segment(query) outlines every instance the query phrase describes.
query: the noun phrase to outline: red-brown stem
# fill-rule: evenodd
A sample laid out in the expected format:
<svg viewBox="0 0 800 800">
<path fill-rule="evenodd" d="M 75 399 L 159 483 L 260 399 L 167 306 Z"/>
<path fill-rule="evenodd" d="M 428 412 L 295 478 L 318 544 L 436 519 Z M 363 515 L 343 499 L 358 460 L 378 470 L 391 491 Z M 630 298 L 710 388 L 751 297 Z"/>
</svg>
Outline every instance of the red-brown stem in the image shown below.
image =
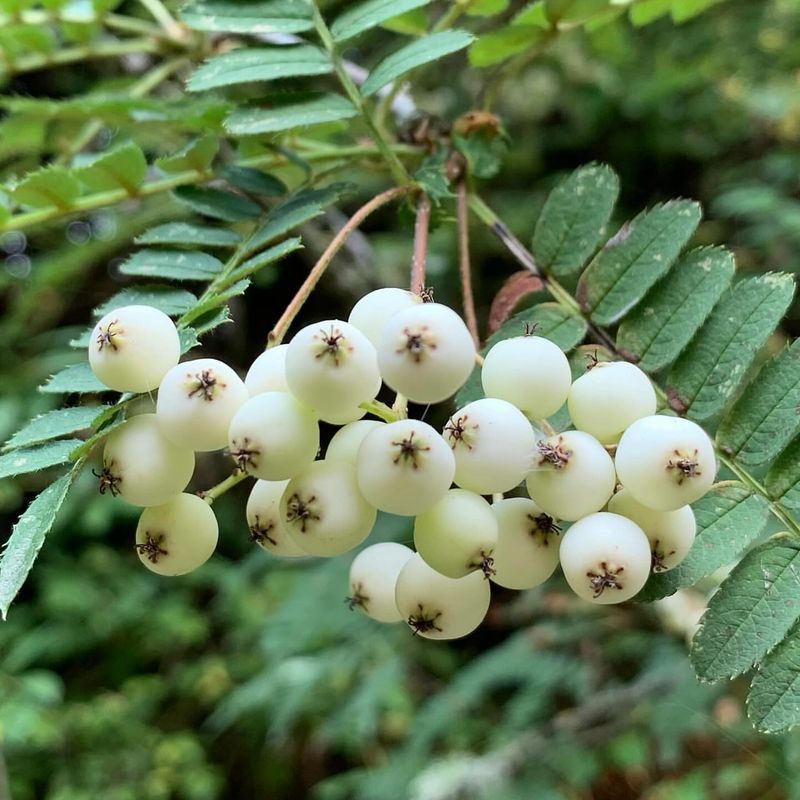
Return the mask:
<svg viewBox="0 0 800 800">
<path fill-rule="evenodd" d="M 458 184 L 456 201 L 459 256 L 459 269 L 465 322 L 471 334 L 476 347 L 480 347 L 479 333 L 472 286 L 471 269 L 469 246 L 469 217 L 468 196 L 465 183 L 463 181 Z"/>
<path fill-rule="evenodd" d="M 423 193 L 417 202 L 411 275 L 410 288 L 412 292 L 421 292 L 425 287 L 427 245 L 431 208 L 429 198 Z"/>
<path fill-rule="evenodd" d="M 301 286 L 269 334 L 267 347 L 279 345 L 297 314 L 316 286 L 326 269 L 352 232 L 374 211 L 394 199 L 408 192 L 410 187 L 394 187 L 379 194 L 356 211 L 343 227 L 339 231 L 322 254 Z"/>
</svg>

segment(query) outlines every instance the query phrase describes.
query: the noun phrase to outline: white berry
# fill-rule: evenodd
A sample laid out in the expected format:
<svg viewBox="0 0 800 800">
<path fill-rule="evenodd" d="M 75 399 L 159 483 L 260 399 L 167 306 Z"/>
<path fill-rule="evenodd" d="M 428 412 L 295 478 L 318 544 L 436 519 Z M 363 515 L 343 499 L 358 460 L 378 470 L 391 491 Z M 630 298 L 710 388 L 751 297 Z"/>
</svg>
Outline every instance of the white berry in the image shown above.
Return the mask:
<svg viewBox="0 0 800 800">
<path fill-rule="evenodd" d="M 413 419 L 407 419 L 388 424 L 382 424 L 370 431 L 361 444 L 356 461 L 359 488 L 369 503 L 386 512 L 403 515 L 417 515 L 428 510 L 443 497 L 451 485 L 455 471 L 455 461 L 452 451 L 436 430 L 426 423 Z"/>
<path fill-rule="evenodd" d="M 443 436 L 454 452 L 456 467 L 454 482 L 460 487 L 481 494 L 489 494 L 509 491 L 520 484 L 532 467 L 536 450 L 536 436 L 530 422 L 521 411 L 507 401 L 491 398 L 485 398 L 470 403 L 451 416 L 443 431 Z"/>
<path fill-rule="evenodd" d="M 475 348 L 471 335 L 461 317 L 449 307 L 436 303 L 422 303 L 395 314 L 385 324 L 378 348 L 378 357 L 381 374 L 386 384 L 413 402 L 424 404 L 441 402 L 455 393 L 466 381 L 474 368 Z"/>
<path fill-rule="evenodd" d="M 231 422 L 228 435 L 228 448 L 239 469 L 264 480 L 276 481 L 292 478 L 313 462 L 319 449 L 319 428 L 316 416 L 310 409 L 300 404 L 291 394 L 284 392 L 265 392 L 249 399 L 238 409 Z"/>
<path fill-rule="evenodd" d="M 490 603 L 490 584 L 479 570 L 457 580 L 440 574 L 430 567 L 419 554 L 415 554 L 403 567 L 397 579 L 395 598 L 398 611 L 415 634 L 428 639 L 453 639 L 466 636 L 478 627 L 485 617 Z"/>
<path fill-rule="evenodd" d="M 348 321 L 362 332 L 373 344 L 377 348 L 380 342 L 382 332 L 387 320 L 396 313 L 422 303 L 421 297 L 407 290 L 391 287 L 386 287 L 369 292 L 358 301 L 351 310 Z"/>
<path fill-rule="evenodd" d="M 604 448 L 593 436 L 580 431 L 567 431 L 538 442 L 534 469 L 529 474 L 526 482 L 529 495 L 540 508 L 553 517 L 569 521 L 574 521 L 603 508 L 613 493 L 616 481 L 613 461 Z"/>
<path fill-rule="evenodd" d="M 395 592 L 397 580 L 401 570 L 414 554 L 412 550 L 404 545 L 392 542 L 384 542 L 372 545 L 361 551 L 352 562 L 349 575 L 349 594 L 347 601 L 351 608 L 358 608 L 366 615 L 380 622 L 387 623 L 399 622 L 403 619 L 395 604 Z"/>
<path fill-rule="evenodd" d="M 418 553 L 436 571 L 450 578 L 460 578 L 476 570 L 482 570 L 487 577 L 492 573 L 492 558 L 498 535 L 498 524 L 490 506 L 481 496 L 462 489 L 451 489 L 439 502 L 426 512 L 417 516 L 414 527 L 414 543 Z"/>
<path fill-rule="evenodd" d="M 280 501 L 289 480 L 275 481 L 257 480 L 249 495 L 246 507 L 246 517 L 250 531 L 250 538 L 265 550 L 277 556 L 286 557 L 298 557 L 307 555 L 288 534 L 281 519 L 280 510 Z"/>
<path fill-rule="evenodd" d="M 574 592 L 583 599 L 599 604 L 611 604 L 625 601 L 637 594 L 645 584 L 650 573 L 651 557 L 650 544 L 642 529 L 629 519 L 614 513 L 600 512 L 588 516 L 573 524 L 562 537 L 560 549 L 560 561 L 566 580 Z"/>
<path fill-rule="evenodd" d="M 312 555 L 321 556 L 336 556 L 352 549 L 366 539 L 373 527 L 377 514 L 376 509 L 365 500 L 358 488 L 355 467 L 345 462 L 322 460 L 313 463 L 287 485 L 280 502 L 281 519 L 286 529 L 300 548 Z"/>
<path fill-rule="evenodd" d="M 95 375 L 105 386 L 120 392 L 146 392 L 157 388 L 167 371 L 176 365 L 180 357 L 180 344 L 177 330 L 171 319 L 167 315 L 155 308 L 143 305 L 132 305 L 113 310 L 102 317 L 92 331 L 88 352 L 90 365 Z"/>
<path fill-rule="evenodd" d="M 218 525 L 211 507 L 198 496 L 184 493 L 176 496 L 163 505 L 146 508 L 140 517 L 136 532 L 136 549 L 142 563 L 150 570 L 161 575 L 170 576 L 182 575 L 195 570 L 208 560 L 215 550 L 218 539 Z"/>
<path fill-rule="evenodd" d="M 637 419 L 656 413 L 656 395 L 650 379 L 643 371 L 629 362 L 598 362 L 572 384 L 568 399 L 568 411 L 575 428 L 591 434 L 603 444 L 613 444 L 617 442 L 625 429 Z"/>
<path fill-rule="evenodd" d="M 696 533 L 696 520 L 692 508 L 687 505 L 672 511 L 657 511 L 646 507 L 636 501 L 627 489 L 622 489 L 610 499 L 607 510 L 621 515 L 635 522 L 646 534 L 650 543 L 652 555 L 652 567 L 654 572 L 667 571 L 679 565 L 687 555 L 694 541 Z"/>
<path fill-rule="evenodd" d="M 288 392 L 289 388 L 285 376 L 285 362 L 288 345 L 282 344 L 267 349 L 257 357 L 248 370 L 244 382 L 250 397 L 266 392 Z"/>
<path fill-rule="evenodd" d="M 340 424 L 355 420 L 365 412 L 357 408 L 360 404 L 374 399 L 381 385 L 375 349 L 371 342 L 355 327 L 339 320 L 327 320 L 306 327 L 297 333 L 289 344 L 286 356 L 286 380 L 292 393 L 304 404 L 314 409 L 322 419 Z"/>
<path fill-rule="evenodd" d="M 386 423 L 376 420 L 357 420 L 340 428 L 331 439 L 326 450 L 326 459 L 330 460 L 337 459 L 356 464 L 359 449 L 365 437 L 370 433 Z"/>
<path fill-rule="evenodd" d="M 494 574 L 489 576 L 493 582 L 506 588 L 518 590 L 529 589 L 541 584 L 553 574 L 559 562 L 559 549 L 561 529 L 556 521 L 527 498 L 513 497 L 494 502 L 491 507 L 498 524 L 498 536 L 493 555 Z"/>
<path fill-rule="evenodd" d="M 694 502 L 704 495 L 712 485 L 716 472 L 716 461 L 712 443 L 701 427 L 689 420 L 677 417 L 654 415 L 637 420 L 622 435 L 614 457 L 619 480 L 637 501 L 650 508 L 663 511 L 674 510 Z"/>
<path fill-rule="evenodd" d="M 106 439 L 103 457 L 103 468 L 99 476 L 101 493 L 108 492 L 114 496 L 118 495 L 128 502 L 140 506 L 159 506 L 184 490 L 192 477 L 195 465 L 194 451 L 177 446 L 163 435 L 154 414 L 146 413 L 131 417 L 119 428 L 112 431 Z"/>
<path fill-rule="evenodd" d="M 208 451 L 220 449 L 227 445 L 229 427 L 234 415 L 248 398 L 247 388 L 231 367 L 216 359 L 204 358 L 185 362 L 173 367 L 164 377 L 159 388 L 156 411 L 156 415 L 162 431 L 168 438 L 180 446 L 197 451 Z"/>
<path fill-rule="evenodd" d="M 503 340 L 493 345 L 485 357 L 481 372 L 482 385 L 486 396 L 506 400 L 536 419 L 543 419 L 555 413 L 566 401 L 571 383 L 571 371 L 567 358 L 558 346 L 543 337 L 528 335 Z"/>
</svg>

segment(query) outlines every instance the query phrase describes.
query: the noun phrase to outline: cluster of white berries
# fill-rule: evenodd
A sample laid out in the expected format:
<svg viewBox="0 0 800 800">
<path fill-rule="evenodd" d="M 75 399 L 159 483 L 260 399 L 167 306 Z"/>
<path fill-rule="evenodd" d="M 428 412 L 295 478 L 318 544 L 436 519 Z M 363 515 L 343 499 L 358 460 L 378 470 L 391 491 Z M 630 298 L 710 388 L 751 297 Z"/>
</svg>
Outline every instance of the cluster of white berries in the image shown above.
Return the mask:
<svg viewBox="0 0 800 800">
<path fill-rule="evenodd" d="M 622 362 L 595 363 L 573 383 L 568 359 L 555 344 L 532 333 L 498 342 L 487 352 L 480 376 L 486 397 L 455 411 L 440 433 L 422 420 L 401 418 L 393 422 L 361 419 L 384 383 L 397 393 L 399 410 L 409 401 L 426 406 L 454 396 L 471 375 L 478 354 L 462 318 L 449 308 L 400 289 L 379 289 L 360 299 L 346 321 L 328 320 L 305 327 L 287 344 L 270 348 L 254 361 L 243 382 L 229 366 L 212 358 L 179 362 L 178 332 L 167 316 L 148 306 L 130 306 L 110 312 L 95 327 L 89 349 L 91 368 L 107 387 L 124 392 L 158 391 L 155 413 L 134 415 L 107 437 L 99 487 L 145 508 L 136 531 L 136 549 L 145 566 L 163 575 L 181 575 L 203 564 L 215 549 L 219 528 L 204 498 L 184 492 L 192 476 L 196 452 L 226 449 L 239 471 L 257 478 L 245 511 L 252 539 L 276 556 L 337 556 L 357 547 L 371 534 L 378 511 L 414 517 L 414 551 L 399 543 L 379 543 L 362 550 L 351 564 L 349 605 L 382 622 L 406 621 L 417 635 L 445 640 L 465 635 L 479 626 L 489 607 L 491 582 L 510 589 L 529 589 L 549 579 L 559 564 L 576 595 L 598 604 L 627 601 L 643 587 L 650 573 L 674 568 L 686 555 L 696 534 L 691 505 L 711 487 L 717 469 L 713 447 L 703 429 L 686 419 L 656 414 L 656 396 L 649 378 L 634 365 Z M 574 429 L 550 436 L 546 420 L 566 403 Z M 320 460 L 320 421 L 340 425 Z"/>
</svg>

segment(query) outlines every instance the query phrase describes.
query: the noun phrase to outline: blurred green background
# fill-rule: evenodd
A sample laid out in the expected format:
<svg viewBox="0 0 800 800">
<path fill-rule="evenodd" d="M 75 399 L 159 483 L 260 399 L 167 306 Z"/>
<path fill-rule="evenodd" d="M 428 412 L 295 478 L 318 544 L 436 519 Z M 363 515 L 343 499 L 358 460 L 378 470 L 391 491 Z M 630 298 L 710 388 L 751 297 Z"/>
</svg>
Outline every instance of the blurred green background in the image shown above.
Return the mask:
<svg viewBox="0 0 800 800">
<path fill-rule="evenodd" d="M 84 474 L 54 529 L 21 596 L 0 628 L 0 800 L 211 800 L 216 798 L 486 800 L 800 798 L 800 736 L 764 738 L 752 732 L 743 707 L 744 685 L 699 686 L 687 665 L 686 640 L 704 604 L 703 586 L 651 607 L 591 608 L 571 598 L 557 580 L 526 594 L 496 591 L 487 622 L 475 635 L 449 645 L 411 638 L 403 626 L 383 627 L 347 610 L 344 599 L 349 558 L 303 563 L 279 563 L 249 543 L 243 512 L 246 488 L 240 487 L 216 503 L 222 533 L 218 554 L 194 575 L 166 581 L 142 569 L 131 545 L 137 511 L 98 494 L 92 476 Z M 522 240 L 527 241 L 545 194 L 563 172 L 593 159 L 609 162 L 623 178 L 617 223 L 657 200 L 686 195 L 702 201 L 706 216 L 697 239 L 732 246 L 743 271 L 800 270 L 800 4 L 796 0 L 727 0 L 678 27 L 666 18 L 638 30 L 621 18 L 597 30 L 565 33 L 519 74 L 499 87 L 494 106 L 512 140 L 503 168 L 483 192 Z M 145 226 L 186 213 L 164 197 L 38 230 L 1 236 L 0 426 L 3 437 L 54 402 L 34 388 L 52 371 L 76 358 L 67 341 L 86 326 L 92 308 L 125 284 L 115 268 Z M 307 249 L 275 270 L 262 272 L 255 287 L 231 307 L 235 321 L 210 336 L 203 349 L 244 370 L 262 347 L 266 333 L 340 221 L 386 182 L 376 174 L 347 174 L 361 193 L 303 230 Z M 355 298 L 374 286 L 406 283 L 411 249 L 409 222 L 391 209 L 371 217 L 337 261 L 298 321 L 346 315 Z M 3 93 L 58 98 L 117 81 L 143 66 L 133 59 L 34 72 L 7 82 Z M 417 108 L 450 119 L 474 106 L 488 76 L 455 59 L 444 83 L 434 69 L 413 89 Z M 0 166 L 4 175 L 19 174 L 74 133 L 66 121 L 40 132 L 10 118 L 0 121 Z M 472 233 L 476 290 L 482 323 L 496 289 L 517 267 L 489 234 L 475 227 Z M 454 228 L 447 207 L 431 241 L 429 277 L 439 300 L 459 306 Z M 46 475 L 0 482 L 0 512 L 6 532 Z M 142 143 L 177 148 L 159 127 L 120 125 L 101 130 L 101 137 L 132 136 Z M 209 457 L 199 468 L 194 488 L 208 487 L 225 475 L 224 459 Z M 408 522 L 382 517 L 375 538 L 410 540 Z M 800 306 L 786 322 L 786 334 L 800 334 Z M 346 54 L 356 62 L 375 60 L 375 52 L 353 49 Z"/>
</svg>

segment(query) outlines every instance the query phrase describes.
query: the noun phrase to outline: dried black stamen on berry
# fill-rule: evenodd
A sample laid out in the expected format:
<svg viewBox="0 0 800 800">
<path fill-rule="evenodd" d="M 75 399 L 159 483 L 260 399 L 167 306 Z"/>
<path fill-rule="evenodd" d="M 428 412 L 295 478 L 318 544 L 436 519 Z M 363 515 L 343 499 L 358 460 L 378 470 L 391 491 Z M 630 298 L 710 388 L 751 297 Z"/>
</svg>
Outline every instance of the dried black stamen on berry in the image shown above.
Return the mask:
<svg viewBox="0 0 800 800">
<path fill-rule="evenodd" d="M 122 492 L 119 486 L 122 480 L 120 476 L 116 475 L 111 471 L 115 463 L 111 461 L 103 464 L 103 469 L 99 472 L 93 469 L 92 474 L 99 479 L 99 484 L 98 489 L 100 494 L 105 494 L 107 490 L 114 498 Z"/>
<path fill-rule="evenodd" d="M 562 531 L 561 527 L 555 523 L 554 518 L 543 512 L 537 515 L 529 514 L 526 516 L 533 524 L 530 534 L 535 537 L 538 533 L 542 535 L 542 542 L 545 547 L 549 546 L 550 535 L 560 535 Z"/>
<path fill-rule="evenodd" d="M 678 450 L 674 450 L 674 455 L 678 458 L 669 460 L 666 466 L 666 470 L 677 470 L 678 474 L 677 481 L 678 485 L 682 485 L 685 479 L 697 477 L 703 474 L 699 469 L 699 463 L 697 460 L 698 450 L 694 449 L 692 456 L 688 457 Z"/>
<path fill-rule="evenodd" d="M 540 441 L 537 446 L 540 457 L 539 461 L 540 465 L 546 464 L 550 464 L 556 469 L 561 469 L 567 465 L 572 454 L 572 450 L 568 450 L 563 447 L 563 437 L 559 436 L 557 444 L 553 444 L 546 441 Z"/>
<path fill-rule="evenodd" d="M 168 555 L 168 551 L 161 546 L 164 540 L 164 534 L 158 534 L 154 536 L 148 532 L 145 534 L 146 538 L 145 543 L 136 543 L 135 547 L 139 554 L 146 557 L 151 563 L 157 563 L 162 555 Z"/>
<path fill-rule="evenodd" d="M 353 594 L 345 598 L 345 602 L 350 610 L 354 610 L 356 608 L 360 608 L 361 610 L 366 612 L 368 601 L 368 597 L 362 593 L 363 585 L 360 583 L 352 587 Z"/>
<path fill-rule="evenodd" d="M 660 548 L 660 539 L 655 539 L 651 552 L 651 568 L 654 573 L 667 571 L 666 559 L 675 554 L 676 551 L 674 549 L 667 553 L 663 548 Z"/>
<path fill-rule="evenodd" d="M 532 323 L 528 321 L 523 321 L 523 336 L 532 336 L 536 334 L 540 328 L 540 323 Z"/>
<path fill-rule="evenodd" d="M 454 420 L 452 419 L 448 422 L 444 429 L 447 433 L 447 437 L 453 449 L 461 442 L 470 450 L 474 449 L 468 440 L 467 427 L 468 415 L 462 415 Z M 476 424 L 472 426 L 473 430 L 480 427 Z"/>
<path fill-rule="evenodd" d="M 316 500 L 316 496 L 312 495 L 306 500 L 302 499 L 298 493 L 294 493 L 287 502 L 286 517 L 286 523 L 293 523 L 300 522 L 300 531 L 306 533 L 309 521 L 316 521 L 320 520 L 320 516 L 313 510 L 312 505 Z"/>
<path fill-rule="evenodd" d="M 586 368 L 588 372 L 589 371 L 596 367 L 601 362 L 599 357 L 598 350 L 595 350 L 594 352 L 586 354 L 587 364 Z"/>
<path fill-rule="evenodd" d="M 417 330 L 413 331 L 407 327 L 402 330 L 405 337 L 405 343 L 395 351 L 398 353 L 408 352 L 416 363 L 420 361 L 426 349 L 436 350 L 436 342 L 432 339 L 428 333 L 429 329 L 427 325 L 423 325 Z"/>
<path fill-rule="evenodd" d="M 419 468 L 418 453 L 431 450 L 430 446 L 423 445 L 417 441 L 414 441 L 415 431 L 411 431 L 407 437 L 399 441 L 392 441 L 392 446 L 400 448 L 397 456 L 393 459 L 393 463 L 397 464 L 402 461 L 404 465 L 409 462 L 414 470 Z"/>
<path fill-rule="evenodd" d="M 418 294 L 424 303 L 430 303 L 434 302 L 434 291 L 433 287 L 420 287 Z"/>
<path fill-rule="evenodd" d="M 188 397 L 199 396 L 205 401 L 213 401 L 216 387 L 218 383 L 215 373 L 212 369 L 206 368 L 193 375 L 189 375 L 190 380 Z M 219 384 L 221 388 L 224 388 L 224 384 Z"/>
<path fill-rule="evenodd" d="M 114 326 L 119 326 L 119 320 L 114 320 L 109 322 L 105 328 L 101 328 L 96 338 L 96 343 L 98 347 L 98 351 L 102 351 L 106 347 L 108 347 L 115 351 L 119 350 L 114 338 L 123 332 L 120 330 L 114 330 Z"/>
<path fill-rule="evenodd" d="M 262 546 L 266 541 L 277 547 L 277 541 L 268 534 L 274 529 L 274 523 L 270 522 L 265 526 L 262 524 L 258 515 L 255 515 L 254 522 L 249 528 L 249 537 L 251 541 Z"/>
<path fill-rule="evenodd" d="M 320 328 L 320 334 L 317 338 L 321 340 L 323 347 L 315 354 L 315 359 L 320 359 L 326 357 L 330 357 L 333 361 L 334 365 L 338 367 L 346 340 L 344 334 L 337 328 L 331 325 L 329 331 Z"/>
<path fill-rule="evenodd" d="M 586 573 L 595 599 L 601 596 L 606 589 L 613 589 L 622 590 L 623 587 L 620 581 L 619 576 L 624 572 L 624 567 L 619 567 L 615 570 L 611 570 L 606 562 L 601 562 L 600 566 L 601 572 L 596 572 L 590 571 Z"/>
<path fill-rule="evenodd" d="M 407 620 L 408 625 L 412 628 L 414 635 L 416 635 L 434 630 L 441 632 L 442 629 L 436 625 L 436 622 L 441 615 L 441 612 L 437 612 L 431 616 L 424 611 L 422 604 L 417 604 L 418 613 L 410 615 Z"/>
<path fill-rule="evenodd" d="M 248 470 L 257 468 L 258 464 L 255 457 L 260 455 L 260 450 L 248 446 L 250 441 L 248 437 L 242 438 L 242 445 L 238 447 L 237 440 L 232 440 L 233 447 L 227 451 L 236 464 L 237 468 L 240 472 L 247 472 Z"/>
<path fill-rule="evenodd" d="M 494 567 L 494 559 L 491 554 L 491 552 L 488 554 L 481 550 L 480 554 L 480 558 L 476 561 L 469 564 L 469 567 L 474 569 L 476 568 L 482 571 L 486 579 L 488 579 L 492 576 L 496 575 L 496 570 Z"/>
</svg>

